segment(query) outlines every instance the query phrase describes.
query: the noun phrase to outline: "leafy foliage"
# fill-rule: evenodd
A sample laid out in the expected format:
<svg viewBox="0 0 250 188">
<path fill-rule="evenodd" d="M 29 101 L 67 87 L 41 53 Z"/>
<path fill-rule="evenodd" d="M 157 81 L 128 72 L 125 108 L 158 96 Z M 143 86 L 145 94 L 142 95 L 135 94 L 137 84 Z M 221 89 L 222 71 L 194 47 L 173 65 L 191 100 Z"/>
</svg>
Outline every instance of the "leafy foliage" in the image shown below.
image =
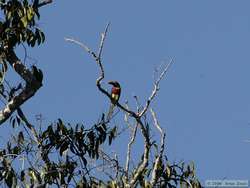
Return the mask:
<svg viewBox="0 0 250 188">
<path fill-rule="evenodd" d="M 43 187 L 51 186 L 64 187 L 69 187 L 69 186 L 81 188 L 90 187 L 104 187 L 113 188 L 124 187 L 128 185 L 128 179 L 133 179 L 134 174 L 140 174 L 134 185 L 147 188 L 156 187 L 166 187 L 170 188 L 181 187 L 187 187 L 200 188 L 201 186 L 195 175 L 195 168 L 193 163 L 187 164 L 183 162 L 171 164 L 167 158 L 163 159 L 156 153 L 152 153 L 154 158 L 153 162 L 147 161 L 142 173 L 138 173 L 138 167 L 136 166 L 126 170 L 116 156 L 112 157 L 110 153 L 106 153 L 105 147 L 110 147 L 118 134 L 118 127 L 110 125 L 103 114 L 99 121 L 95 124 L 88 128 L 82 124 L 73 125 L 60 119 L 45 128 L 31 125 L 25 116 L 20 107 L 16 109 L 16 114 L 10 117 L 10 123 L 17 134 L 10 136 L 10 140 L 0 150 L 0 183 L 4 184 L 9 187 Z M 8 68 L 3 54 L 7 54 L 14 49 L 15 46 L 24 43 L 31 47 L 39 45 L 45 41 L 45 36 L 38 26 L 37 22 L 40 18 L 39 9 L 41 5 L 38 0 L 0 0 L 0 7 L 3 17 L 0 21 L 0 49 L 1 51 L 0 58 L 2 65 L 0 72 L 0 95 L 9 103 L 23 87 L 21 83 L 17 86 L 12 88 L 7 92 L 3 85 L 4 75 Z M 149 150 L 154 146 L 158 147 L 155 141 L 151 141 L 150 130 L 152 126 L 146 119 L 145 114 L 145 123 L 140 125 L 146 127 L 143 136 L 148 136 L 147 142 Z M 33 65 L 30 72 L 37 82 L 42 84 L 43 76 L 42 71 Z M 21 62 L 11 64 L 14 69 L 19 67 Z M 22 72 L 17 72 L 22 75 L 27 69 L 24 67 Z M 138 124 L 139 117 L 134 112 L 136 119 Z M 156 181 L 152 181 L 153 173 Z M 31 87 L 31 82 L 25 87 Z"/>
<path fill-rule="evenodd" d="M 39 9 L 42 6 L 47 3 L 39 3 L 39 0 L 0 0 L 0 8 L 1 14 L 0 25 L 0 61 L 1 65 L 0 74 L 0 95 L 1 99 L 5 105 L 6 110 L 4 111 L 9 113 L 3 113 L 0 118 L 1 123 L 5 122 L 12 115 L 14 111 L 20 112 L 20 107 L 23 103 L 35 94 L 38 89 L 42 86 L 43 74 L 41 70 L 34 65 L 32 66 L 30 71 L 20 60 L 16 55 L 15 51 L 15 47 L 21 44 L 26 44 L 31 47 L 34 47 L 36 44 L 39 45 L 45 41 L 45 36 L 41 29 L 39 28 L 37 23 L 40 18 Z M 19 83 L 17 87 L 13 87 L 5 78 L 8 68 L 9 64 L 15 71 L 21 77 L 25 83 Z M 15 124 L 20 124 L 21 120 L 25 120 L 24 116 L 20 116 L 19 112 L 19 117 L 12 117 L 12 126 L 15 126 Z"/>
<path fill-rule="evenodd" d="M 66 124 L 60 119 L 55 123 L 48 126 L 44 131 L 40 131 L 37 138 L 32 138 L 25 132 L 21 131 L 8 142 L 5 148 L 0 150 L 0 182 L 4 182 L 9 187 L 18 185 L 29 186 L 35 186 L 46 187 L 46 185 L 57 185 L 58 187 L 74 185 L 74 187 L 100 187 L 100 186 L 113 188 L 118 187 L 124 187 L 126 175 L 124 169 L 119 166 L 114 167 L 119 171 L 117 179 L 110 179 L 106 181 L 99 179 L 97 174 L 108 173 L 108 171 L 103 163 L 105 158 L 100 150 L 100 146 L 104 147 L 104 143 L 111 144 L 116 136 L 117 127 L 110 128 L 102 115 L 101 120 L 90 128 L 86 129 L 81 123 L 74 126 L 70 124 Z M 195 175 L 195 170 L 194 163 L 186 164 L 184 162 L 171 164 L 166 158 L 158 164 L 156 173 L 158 178 L 155 186 L 173 188 L 180 186 L 184 188 L 189 187 L 200 188 L 201 186 Z M 137 184 L 141 187 L 153 187 L 149 180 L 154 164 L 148 166 L 140 176 Z M 103 165 L 103 170 L 98 170 L 97 165 L 99 164 Z M 113 162 L 111 157 L 109 161 L 105 161 L 110 166 Z M 21 163 L 18 161 L 22 161 L 22 167 L 18 167 Z M 27 126 L 21 121 L 20 125 Z"/>
<path fill-rule="evenodd" d="M 108 129 L 103 119 L 98 123 L 89 129 L 85 129 L 83 125 L 77 124 L 73 129 L 73 126 L 69 124 L 66 125 L 60 118 L 56 123 L 48 126 L 46 130 L 40 132 L 37 138 L 34 140 L 26 134 L 21 131 L 14 137 L 13 136 L 12 141 L 7 143 L 6 149 L 0 150 L 0 157 L 1 161 L 0 170 L 0 181 L 4 181 L 9 187 L 17 185 L 16 183 L 30 186 L 37 185 L 55 184 L 56 185 L 69 185 L 73 177 L 74 181 L 79 180 L 79 184 L 88 186 L 88 181 L 92 183 L 92 178 L 90 174 L 91 173 L 87 167 L 90 159 L 98 160 L 99 156 L 99 147 L 104 144 L 108 137 L 114 138 L 114 128 Z M 21 170 L 15 169 L 15 159 L 28 159 L 28 166 L 22 167 Z"/>
<path fill-rule="evenodd" d="M 17 44 L 25 42 L 30 46 L 34 48 L 35 44 L 39 45 L 45 41 L 45 36 L 43 32 L 39 28 L 36 23 L 39 18 L 40 20 L 39 8 L 36 0 L 33 4 L 27 0 L 17 1 L 19 0 L 1 0 L 0 3 L 1 3 L 0 8 L 3 11 L 4 19 L 0 21 L 0 39 L 2 48 L 13 48 Z"/>
</svg>

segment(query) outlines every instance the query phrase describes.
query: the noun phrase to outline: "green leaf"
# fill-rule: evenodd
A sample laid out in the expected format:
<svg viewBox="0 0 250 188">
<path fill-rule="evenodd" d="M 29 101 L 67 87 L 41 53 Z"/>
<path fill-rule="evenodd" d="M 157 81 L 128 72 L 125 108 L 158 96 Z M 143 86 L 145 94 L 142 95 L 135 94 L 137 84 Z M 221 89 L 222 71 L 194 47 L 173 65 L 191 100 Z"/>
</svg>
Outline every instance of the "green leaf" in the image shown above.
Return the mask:
<svg viewBox="0 0 250 188">
<path fill-rule="evenodd" d="M 12 127 L 15 128 L 16 119 L 14 118 L 13 117 L 12 123 Z"/>
<path fill-rule="evenodd" d="M 168 179 L 170 178 L 171 174 L 171 170 L 169 166 L 167 164 L 166 166 L 165 173 Z"/>
<path fill-rule="evenodd" d="M 24 140 L 24 136 L 22 130 L 20 133 L 19 131 L 18 138 L 18 142 L 19 144 L 23 144 Z"/>
<path fill-rule="evenodd" d="M 29 175 L 31 179 L 35 182 L 37 181 L 37 178 L 35 173 L 30 167 L 29 171 Z"/>
<path fill-rule="evenodd" d="M 18 155 L 21 149 L 17 146 L 16 146 L 12 149 L 12 153 L 16 155 Z"/>
<path fill-rule="evenodd" d="M 83 157 L 82 159 L 85 166 L 87 165 L 87 160 Z"/>
<path fill-rule="evenodd" d="M 41 30 L 40 33 L 42 42 L 43 44 L 45 40 L 45 36 L 43 32 Z"/>
<path fill-rule="evenodd" d="M 27 20 L 30 21 L 32 20 L 35 13 L 34 12 L 33 8 L 32 7 L 28 7 L 27 12 Z"/>
<path fill-rule="evenodd" d="M 22 9 L 18 9 L 17 14 L 18 12 L 18 15 L 20 18 L 23 17 L 23 13 Z"/>
<path fill-rule="evenodd" d="M 20 125 L 21 121 L 21 119 L 17 116 L 16 115 L 17 124 Z"/>
<path fill-rule="evenodd" d="M 63 124 L 63 121 L 59 118 L 58 120 L 59 124 Z"/>
<path fill-rule="evenodd" d="M 21 21 L 23 25 L 24 28 L 26 28 L 28 24 L 27 17 L 25 16 L 24 15 L 21 19 Z"/>
<path fill-rule="evenodd" d="M 8 187 L 12 187 L 14 178 L 14 173 L 11 171 L 13 170 L 7 172 L 7 177 L 6 175 L 5 181 Z"/>
<path fill-rule="evenodd" d="M 62 156 L 64 151 L 66 151 L 68 149 L 68 145 L 70 145 L 66 142 L 65 142 L 61 145 L 60 149 L 59 154 L 60 152 L 60 156 Z"/>
<path fill-rule="evenodd" d="M 109 136 L 109 145 L 111 145 L 112 141 L 115 137 L 117 131 L 117 127 L 116 126 L 110 131 Z"/>
<path fill-rule="evenodd" d="M 21 180 L 22 182 L 25 181 L 25 171 L 23 169 L 21 172 Z"/>
<path fill-rule="evenodd" d="M 36 40 L 34 37 L 33 40 L 30 41 L 30 46 L 33 47 L 35 46 Z"/>
<path fill-rule="evenodd" d="M 12 12 L 10 11 L 7 12 L 7 18 L 6 16 L 7 20 L 10 20 L 12 17 Z"/>
<path fill-rule="evenodd" d="M 24 7 L 28 6 L 28 0 L 23 0 L 23 5 Z"/>
<path fill-rule="evenodd" d="M 42 41 L 39 30 L 37 28 L 35 32 L 35 33 L 37 41 L 37 44 L 40 45 Z"/>
<path fill-rule="evenodd" d="M 33 5 L 34 9 L 38 9 L 39 0 L 34 0 Z"/>
</svg>

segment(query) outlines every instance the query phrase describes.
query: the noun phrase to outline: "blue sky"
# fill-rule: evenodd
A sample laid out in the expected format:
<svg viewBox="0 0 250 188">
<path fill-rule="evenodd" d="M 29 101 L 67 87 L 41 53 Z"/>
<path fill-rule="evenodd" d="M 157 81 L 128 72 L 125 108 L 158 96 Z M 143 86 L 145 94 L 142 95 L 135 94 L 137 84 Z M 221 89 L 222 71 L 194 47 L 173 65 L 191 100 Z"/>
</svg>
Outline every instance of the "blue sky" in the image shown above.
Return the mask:
<svg viewBox="0 0 250 188">
<path fill-rule="evenodd" d="M 97 75 L 97 67 L 87 53 L 77 46 L 64 41 L 64 37 L 72 37 L 88 44 L 92 49 L 96 48 L 105 25 L 110 21 L 111 25 L 105 45 L 103 60 L 106 72 L 107 79 L 119 80 L 123 89 L 121 101 L 129 100 L 133 103 L 133 95 L 139 95 L 141 102 L 145 101 L 152 89 L 152 77 L 154 68 L 173 57 L 175 61 L 166 78 L 161 83 L 160 92 L 153 104 L 160 122 L 167 134 L 167 155 L 171 161 L 195 161 L 198 177 L 203 181 L 207 179 L 249 179 L 250 143 L 243 142 L 250 137 L 250 47 L 250 2 L 246 0 L 237 1 L 223 0 L 211 0 L 207 1 L 193 0 L 186 1 L 172 0 L 145 1 L 139 0 L 118 1 L 114 0 L 104 1 L 76 1 L 59 0 L 42 9 L 39 25 L 46 33 L 46 43 L 42 46 L 35 49 L 27 49 L 30 57 L 37 59 L 37 65 L 43 70 L 45 79 L 43 88 L 37 94 L 23 106 L 24 111 L 33 119 L 36 114 L 42 113 L 46 122 L 52 122 L 61 116 L 65 121 L 76 122 L 93 123 L 103 111 L 107 111 L 108 103 L 103 95 L 98 92 L 95 83 Z M 117 145 L 126 142 L 123 140 L 117 140 Z M 33 60 L 28 60 L 27 64 L 32 64 Z"/>
</svg>

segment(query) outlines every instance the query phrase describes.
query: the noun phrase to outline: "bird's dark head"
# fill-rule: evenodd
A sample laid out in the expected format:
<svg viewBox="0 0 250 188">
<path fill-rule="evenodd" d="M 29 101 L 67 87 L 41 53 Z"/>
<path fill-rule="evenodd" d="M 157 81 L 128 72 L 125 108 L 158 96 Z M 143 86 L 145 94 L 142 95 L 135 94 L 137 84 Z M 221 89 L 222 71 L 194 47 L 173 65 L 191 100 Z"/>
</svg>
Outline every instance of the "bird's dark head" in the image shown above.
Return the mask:
<svg viewBox="0 0 250 188">
<path fill-rule="evenodd" d="M 115 87 L 119 87 L 120 89 L 120 84 L 116 81 L 110 81 L 107 83 Z"/>
</svg>

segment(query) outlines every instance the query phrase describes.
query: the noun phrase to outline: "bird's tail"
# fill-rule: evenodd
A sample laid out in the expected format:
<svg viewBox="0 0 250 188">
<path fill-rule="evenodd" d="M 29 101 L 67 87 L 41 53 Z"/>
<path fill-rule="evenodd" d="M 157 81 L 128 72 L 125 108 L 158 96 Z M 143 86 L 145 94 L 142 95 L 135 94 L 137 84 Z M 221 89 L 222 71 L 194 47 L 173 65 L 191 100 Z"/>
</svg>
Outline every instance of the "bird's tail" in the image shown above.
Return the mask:
<svg viewBox="0 0 250 188">
<path fill-rule="evenodd" d="M 110 106 L 107 116 L 107 120 L 108 122 L 111 118 L 114 111 L 115 105 L 116 104 L 111 103 Z"/>
</svg>

